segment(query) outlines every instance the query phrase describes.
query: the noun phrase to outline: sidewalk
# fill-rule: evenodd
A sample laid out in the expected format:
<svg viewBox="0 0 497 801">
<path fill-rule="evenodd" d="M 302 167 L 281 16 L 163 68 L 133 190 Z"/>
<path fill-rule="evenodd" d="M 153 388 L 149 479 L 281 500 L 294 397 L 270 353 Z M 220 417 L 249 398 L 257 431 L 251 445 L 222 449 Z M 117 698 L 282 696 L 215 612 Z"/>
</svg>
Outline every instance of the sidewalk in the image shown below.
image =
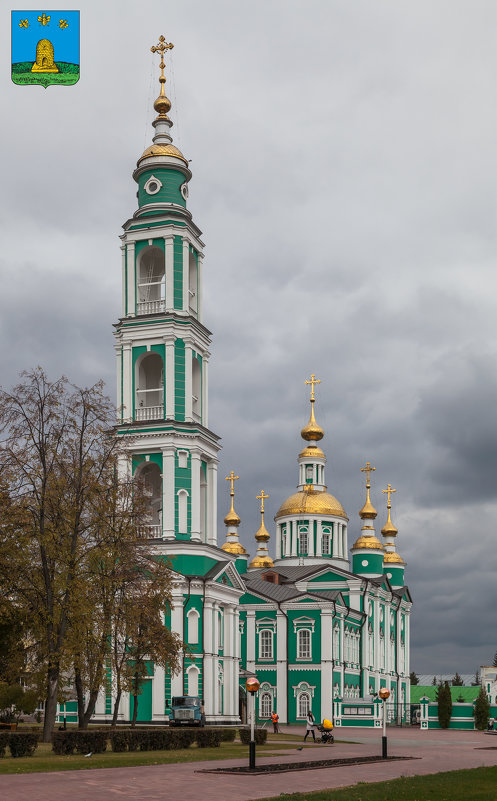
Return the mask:
<svg viewBox="0 0 497 801">
<path fill-rule="evenodd" d="M 484 766 L 497 765 L 497 745 L 494 739 L 480 732 L 430 730 L 422 732 L 416 728 L 388 730 L 388 754 L 418 757 L 412 760 L 323 769 L 252 777 L 246 776 L 202 774 L 197 771 L 207 768 L 246 764 L 247 760 L 226 760 L 180 764 L 36 774 L 0 776 L 0 795 L 13 801 L 105 801 L 109 799 L 151 801 L 249 801 L 285 793 L 341 787 L 362 782 L 376 782 L 403 776 L 417 775 Z M 299 751 L 299 743 L 281 743 L 285 753 L 275 757 L 259 757 L 259 763 L 305 761 L 381 753 L 381 731 L 348 728 L 335 732 L 337 738 L 354 742 L 319 745 Z M 284 742 L 286 733 L 303 734 L 303 728 L 283 727 L 281 737 Z"/>
</svg>

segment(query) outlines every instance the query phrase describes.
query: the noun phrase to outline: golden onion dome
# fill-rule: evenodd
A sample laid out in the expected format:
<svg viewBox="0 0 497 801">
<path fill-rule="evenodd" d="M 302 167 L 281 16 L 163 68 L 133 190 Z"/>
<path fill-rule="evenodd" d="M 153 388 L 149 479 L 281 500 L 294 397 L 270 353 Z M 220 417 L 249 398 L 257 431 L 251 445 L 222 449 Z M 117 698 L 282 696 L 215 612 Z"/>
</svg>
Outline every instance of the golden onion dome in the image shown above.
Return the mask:
<svg viewBox="0 0 497 801">
<path fill-rule="evenodd" d="M 329 493 L 324 491 L 310 491 L 304 490 L 291 495 L 280 507 L 274 519 L 292 515 L 305 513 L 319 515 L 330 515 L 340 517 L 348 520 L 347 514 L 339 501 Z"/>
<path fill-rule="evenodd" d="M 240 542 L 225 542 L 221 547 L 222 550 L 228 553 L 236 555 L 246 555 L 247 553 L 243 546 Z"/>
<path fill-rule="evenodd" d="M 359 511 L 359 515 L 361 519 L 375 519 L 377 515 L 377 512 L 373 506 L 370 500 L 369 495 L 369 489 L 368 491 L 367 498 L 365 503 L 361 510 Z"/>
<path fill-rule="evenodd" d="M 258 541 L 265 541 L 270 539 L 270 535 L 265 526 L 263 522 L 262 523 L 259 529 L 256 533 L 254 538 Z"/>
<path fill-rule="evenodd" d="M 183 155 L 180 150 L 171 144 L 153 144 L 145 150 L 138 160 L 137 165 L 138 167 L 140 165 L 141 161 L 149 157 L 156 156 L 172 156 L 181 159 L 188 167 L 188 160 Z"/>
<path fill-rule="evenodd" d="M 392 522 L 389 515 L 389 518 L 386 523 L 384 527 L 381 530 L 382 535 L 385 536 L 395 536 L 398 534 L 398 530 Z"/>
<path fill-rule="evenodd" d="M 314 412 L 314 401 L 315 400 L 311 399 L 311 411 L 310 418 L 308 423 L 301 431 L 301 435 L 304 440 L 309 441 L 317 441 L 322 439 L 324 435 L 324 431 L 317 423 L 315 419 Z"/>
<path fill-rule="evenodd" d="M 384 558 L 384 563 L 391 564 L 398 564 L 405 565 L 404 561 L 398 553 L 394 552 L 386 552 Z"/>
<path fill-rule="evenodd" d="M 166 116 L 169 111 L 171 107 L 171 103 L 169 99 L 164 92 L 163 85 L 162 85 L 160 94 L 157 98 L 154 103 L 154 109 L 162 116 Z"/>
<path fill-rule="evenodd" d="M 232 505 L 232 507 L 225 517 L 224 522 L 226 526 L 232 526 L 237 527 L 240 525 L 241 519 L 234 510 Z"/>
<path fill-rule="evenodd" d="M 269 555 L 265 556 L 260 555 L 256 555 L 249 565 L 250 568 L 267 568 L 274 567 L 274 563 L 272 559 Z"/>
<path fill-rule="evenodd" d="M 356 541 L 352 547 L 352 550 L 367 549 L 384 550 L 382 543 L 374 536 L 361 535 Z"/>
<path fill-rule="evenodd" d="M 321 448 L 315 445 L 311 445 L 305 447 L 299 454 L 299 458 L 319 458 L 324 459 L 325 455 Z"/>
</svg>

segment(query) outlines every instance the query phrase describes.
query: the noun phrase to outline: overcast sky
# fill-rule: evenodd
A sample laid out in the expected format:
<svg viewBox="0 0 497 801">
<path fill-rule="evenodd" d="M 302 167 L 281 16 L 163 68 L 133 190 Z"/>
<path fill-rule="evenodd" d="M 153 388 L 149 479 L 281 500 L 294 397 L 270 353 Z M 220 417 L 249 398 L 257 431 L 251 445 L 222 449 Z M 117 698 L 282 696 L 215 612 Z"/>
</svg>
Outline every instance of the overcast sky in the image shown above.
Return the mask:
<svg viewBox="0 0 497 801">
<path fill-rule="evenodd" d="M 313 372 L 323 381 L 317 390 L 316 417 L 326 431 L 327 485 L 349 513 L 349 548 L 358 536 L 365 493 L 361 468 L 368 459 L 374 466 L 372 500 L 378 510 L 377 532 L 386 521 L 384 487 L 394 485 L 392 517 L 399 530 L 397 549 L 408 563 L 405 576 L 414 597 L 411 668 L 420 673 L 473 672 L 497 651 L 496 430 L 497 387 L 495 326 L 496 278 L 496 11 L 493 0 L 419 0 L 415 3 L 374 0 L 196 0 L 99 3 L 81 0 L 81 80 L 75 87 L 20 87 L 11 83 L 6 54 L 10 51 L 9 14 L 0 28 L 2 52 L 2 177 L 1 204 L 0 383 L 10 388 L 20 370 L 42 364 L 53 378 L 66 373 L 74 382 L 87 385 L 102 377 L 114 397 L 115 373 L 112 328 L 120 313 L 121 266 L 118 234 L 136 207 L 133 167 L 152 137 L 153 101 L 157 93 L 158 58 L 149 52 L 161 33 L 176 46 L 167 60 L 167 92 L 172 101 L 173 140 L 192 162 L 189 206 L 206 242 L 204 322 L 214 335 L 210 375 L 210 425 L 223 441 L 219 474 L 219 545 L 225 540 L 222 519 L 228 508 L 226 474 L 237 471 L 236 508 L 242 519 L 242 542 L 254 554 L 260 488 L 268 493 L 266 525 L 273 534 L 273 517 L 283 500 L 295 490 L 301 427 L 308 421 L 309 392 L 303 381 Z"/>
</svg>

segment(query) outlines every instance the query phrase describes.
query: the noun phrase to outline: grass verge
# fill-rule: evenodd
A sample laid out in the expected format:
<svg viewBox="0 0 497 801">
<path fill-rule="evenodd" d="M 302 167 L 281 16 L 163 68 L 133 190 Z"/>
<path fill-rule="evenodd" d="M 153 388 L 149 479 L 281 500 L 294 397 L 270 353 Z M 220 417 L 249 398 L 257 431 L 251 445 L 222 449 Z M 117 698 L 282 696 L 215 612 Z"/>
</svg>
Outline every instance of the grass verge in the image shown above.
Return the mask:
<svg viewBox="0 0 497 801">
<path fill-rule="evenodd" d="M 470 801 L 497 801 L 497 767 L 484 767 L 481 768 L 410 777 L 404 777 L 389 781 L 371 784 L 362 783 L 337 790 L 323 790 L 315 792 L 288 794 L 282 793 L 275 797 L 267 798 L 259 801 Z"/>
</svg>

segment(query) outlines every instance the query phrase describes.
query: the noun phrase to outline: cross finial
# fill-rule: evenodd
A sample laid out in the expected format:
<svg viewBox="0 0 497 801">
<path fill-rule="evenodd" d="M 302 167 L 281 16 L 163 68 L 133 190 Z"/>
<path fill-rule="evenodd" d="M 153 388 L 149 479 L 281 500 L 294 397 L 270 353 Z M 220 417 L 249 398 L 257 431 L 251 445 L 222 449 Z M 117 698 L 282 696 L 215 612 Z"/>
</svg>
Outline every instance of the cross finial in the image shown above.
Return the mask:
<svg viewBox="0 0 497 801">
<path fill-rule="evenodd" d="M 235 475 L 233 470 L 232 469 L 229 476 L 227 476 L 225 480 L 230 481 L 230 494 L 233 498 L 234 494 L 234 481 L 239 479 L 239 476 Z"/>
<path fill-rule="evenodd" d="M 387 509 L 391 509 L 391 494 L 396 492 L 397 490 L 393 488 L 392 488 L 390 484 L 387 484 L 387 489 L 383 489 L 382 492 L 387 494 Z"/>
<path fill-rule="evenodd" d="M 159 79 L 161 83 L 165 83 L 166 80 L 164 74 L 165 63 L 164 62 L 164 55 L 165 51 L 173 49 L 174 45 L 171 43 L 165 43 L 165 38 L 162 34 L 159 38 L 159 44 L 151 47 L 151 53 L 160 52 L 161 54 L 161 61 L 159 66 L 161 70 L 161 75 Z"/>
<path fill-rule="evenodd" d="M 361 468 L 361 472 L 366 472 L 367 476 L 367 480 L 366 487 L 369 488 L 370 486 L 370 473 L 376 470 L 376 468 L 371 466 L 369 461 L 368 461 L 365 466 L 365 467 Z"/>
<path fill-rule="evenodd" d="M 261 513 L 265 512 L 264 511 L 264 500 L 268 498 L 270 496 L 269 495 L 264 493 L 264 489 L 263 491 L 262 489 L 260 495 L 257 495 L 256 498 L 261 500 Z"/>
<path fill-rule="evenodd" d="M 321 383 L 321 380 L 317 379 L 316 379 L 314 374 L 312 374 L 310 380 L 305 380 L 305 384 L 307 385 L 311 384 L 311 396 L 310 400 L 313 401 L 315 400 L 314 390 L 314 386 Z"/>
</svg>

